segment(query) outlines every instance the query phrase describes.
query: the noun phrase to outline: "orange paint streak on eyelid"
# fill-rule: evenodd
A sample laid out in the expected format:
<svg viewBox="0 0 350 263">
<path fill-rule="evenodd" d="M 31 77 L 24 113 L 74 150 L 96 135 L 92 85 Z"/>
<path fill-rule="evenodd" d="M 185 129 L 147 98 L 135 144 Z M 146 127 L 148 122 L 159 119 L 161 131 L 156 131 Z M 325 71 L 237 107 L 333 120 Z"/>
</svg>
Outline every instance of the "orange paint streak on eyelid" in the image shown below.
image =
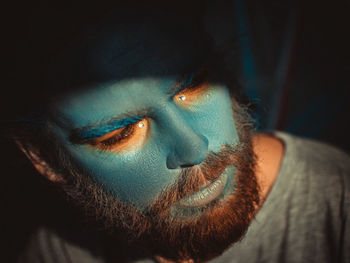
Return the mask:
<svg viewBox="0 0 350 263">
<path fill-rule="evenodd" d="M 209 87 L 209 83 L 205 82 L 196 87 L 185 89 L 180 92 L 174 97 L 177 102 L 184 105 L 190 104 L 198 100 L 205 94 Z M 182 101 L 179 99 L 181 95 L 186 97 L 186 99 Z"/>
<path fill-rule="evenodd" d="M 139 149 L 147 140 L 149 132 L 149 120 L 146 118 L 139 122 L 132 124 L 133 128 L 129 131 L 130 133 L 124 138 L 120 141 L 115 143 L 114 145 L 106 146 L 102 146 L 102 141 L 110 139 L 115 136 L 123 132 L 126 127 L 113 131 L 105 135 L 100 137 L 96 143 L 95 147 L 114 153 L 120 153 Z M 139 125 L 141 122 L 145 125 L 140 128 Z"/>
<path fill-rule="evenodd" d="M 123 132 L 126 128 L 127 127 L 123 127 L 108 133 L 95 139 L 94 143 L 98 144 L 103 142 L 104 141 L 109 139 Z"/>
<path fill-rule="evenodd" d="M 179 93 L 181 93 L 181 95 L 195 96 L 198 96 L 202 94 L 203 92 L 207 90 L 209 84 L 205 82 L 201 84 L 196 87 L 188 89 L 186 89 Z"/>
</svg>

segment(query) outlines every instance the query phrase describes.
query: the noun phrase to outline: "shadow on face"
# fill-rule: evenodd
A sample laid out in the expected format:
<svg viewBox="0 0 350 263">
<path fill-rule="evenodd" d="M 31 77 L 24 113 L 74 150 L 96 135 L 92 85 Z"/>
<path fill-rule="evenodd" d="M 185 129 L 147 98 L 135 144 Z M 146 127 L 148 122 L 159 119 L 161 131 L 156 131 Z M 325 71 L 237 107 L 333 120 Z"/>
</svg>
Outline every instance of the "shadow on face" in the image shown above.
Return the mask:
<svg viewBox="0 0 350 263">
<path fill-rule="evenodd" d="M 80 89 L 88 89 L 90 85 L 107 83 L 132 78 L 159 77 L 176 76 L 196 70 L 207 61 L 211 53 L 211 40 L 205 32 L 200 20 L 196 20 L 196 13 L 189 14 L 185 12 L 176 13 L 178 9 L 172 10 L 165 10 L 149 7 L 144 10 L 138 9 L 132 9 L 120 10 L 102 19 L 95 24 L 86 26 L 77 36 L 60 51 L 50 58 L 47 83 L 50 93 L 62 93 Z"/>
<path fill-rule="evenodd" d="M 218 84 L 210 79 L 209 74 L 205 74 L 208 54 L 209 42 L 204 42 L 198 33 L 183 20 L 181 24 L 171 21 L 164 24 L 163 17 L 135 16 L 127 17 L 114 17 L 106 19 L 99 24 L 83 38 L 73 44 L 70 52 L 64 53 L 56 68 L 52 70 L 51 83 L 62 95 L 52 96 L 49 117 L 55 134 L 76 162 L 91 172 L 91 177 L 117 196 L 123 201 L 131 203 L 141 209 L 147 206 L 165 188 L 176 182 L 179 173 L 179 169 L 200 164 L 210 151 L 216 152 L 225 144 L 237 143 L 238 139 L 233 120 L 230 97 L 226 86 Z"/>
</svg>

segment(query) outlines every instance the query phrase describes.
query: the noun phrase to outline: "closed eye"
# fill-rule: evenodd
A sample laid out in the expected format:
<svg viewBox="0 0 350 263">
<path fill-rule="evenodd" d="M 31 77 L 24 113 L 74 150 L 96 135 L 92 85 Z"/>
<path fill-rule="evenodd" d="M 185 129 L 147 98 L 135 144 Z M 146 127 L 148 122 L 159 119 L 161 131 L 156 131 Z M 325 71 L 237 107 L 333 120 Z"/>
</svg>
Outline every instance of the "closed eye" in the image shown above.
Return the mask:
<svg viewBox="0 0 350 263">
<path fill-rule="evenodd" d="M 185 81 L 185 85 L 177 92 L 173 98 L 176 103 L 184 107 L 188 107 L 192 105 L 194 105 L 199 102 L 205 97 L 204 95 L 208 94 L 209 88 L 209 75 L 208 71 L 204 68 L 197 73 L 197 74 L 192 77 L 190 77 L 190 80 Z"/>
<path fill-rule="evenodd" d="M 139 148 L 146 142 L 149 131 L 149 119 L 145 118 L 137 122 L 133 123 L 126 126 L 112 131 L 102 136 L 95 138 L 87 143 L 89 145 L 94 148 L 96 148 L 103 151 L 107 151 L 120 153 L 121 152 L 134 150 Z"/>
<path fill-rule="evenodd" d="M 196 86 L 192 86 L 184 89 L 177 93 L 174 97 L 174 101 L 178 104 L 185 107 L 193 105 L 201 101 L 209 91 L 209 83 L 205 82 Z"/>
</svg>

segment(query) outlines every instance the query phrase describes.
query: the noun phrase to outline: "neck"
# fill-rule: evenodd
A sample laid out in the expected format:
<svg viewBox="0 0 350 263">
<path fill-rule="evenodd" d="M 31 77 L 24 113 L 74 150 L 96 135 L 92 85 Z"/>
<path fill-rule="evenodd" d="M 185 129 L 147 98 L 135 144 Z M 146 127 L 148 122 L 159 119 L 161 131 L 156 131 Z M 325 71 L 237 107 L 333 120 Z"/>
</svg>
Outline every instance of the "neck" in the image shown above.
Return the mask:
<svg viewBox="0 0 350 263">
<path fill-rule="evenodd" d="M 283 157 L 284 151 L 284 147 L 283 142 L 276 138 L 270 135 L 266 134 L 257 134 L 253 139 L 253 147 L 254 151 L 257 156 L 256 176 L 260 189 L 260 197 L 263 202 L 267 197 L 278 175 Z"/>
</svg>

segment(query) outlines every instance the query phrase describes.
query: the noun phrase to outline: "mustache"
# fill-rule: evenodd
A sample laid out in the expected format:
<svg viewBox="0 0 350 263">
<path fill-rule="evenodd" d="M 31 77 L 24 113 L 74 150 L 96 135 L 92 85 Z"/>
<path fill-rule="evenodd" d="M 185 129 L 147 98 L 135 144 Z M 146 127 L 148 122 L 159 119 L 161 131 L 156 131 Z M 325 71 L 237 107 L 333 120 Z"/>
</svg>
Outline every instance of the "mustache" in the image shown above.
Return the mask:
<svg viewBox="0 0 350 263">
<path fill-rule="evenodd" d="M 205 186 L 216 180 L 225 170 L 227 167 L 232 166 L 238 167 L 242 161 L 243 152 L 245 148 L 243 144 L 239 144 L 231 145 L 227 144 L 222 146 L 218 152 L 210 152 L 201 164 L 186 168 L 181 171 L 178 177 L 179 178 L 174 184 L 163 191 L 150 207 L 148 215 L 154 214 L 154 210 L 161 211 L 168 211 L 173 204 L 192 193 L 199 191 Z"/>
</svg>

